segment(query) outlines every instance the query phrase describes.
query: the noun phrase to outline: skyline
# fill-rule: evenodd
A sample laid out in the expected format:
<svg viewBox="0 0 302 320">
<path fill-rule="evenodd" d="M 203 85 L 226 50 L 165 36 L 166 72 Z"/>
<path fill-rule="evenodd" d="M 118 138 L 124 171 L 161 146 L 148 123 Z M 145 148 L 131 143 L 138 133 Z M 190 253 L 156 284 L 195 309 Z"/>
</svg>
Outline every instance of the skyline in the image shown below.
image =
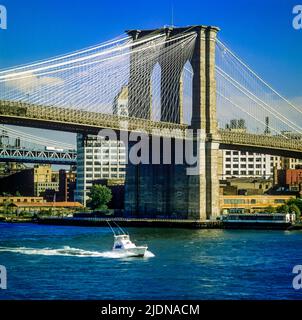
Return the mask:
<svg viewBox="0 0 302 320">
<path fill-rule="evenodd" d="M 176 26 L 183 26 L 191 24 L 217 25 L 220 29 L 219 38 L 280 93 L 287 97 L 299 106 L 302 100 L 301 96 L 302 68 L 300 60 L 302 30 L 295 30 L 292 26 L 293 15 L 292 10 L 297 1 L 257 1 L 217 1 L 213 3 L 207 3 L 203 1 L 193 1 L 186 3 L 179 1 L 160 1 L 156 0 L 151 3 L 141 3 L 137 1 L 126 3 L 118 1 L 115 7 L 103 1 L 101 3 L 93 0 L 83 1 L 67 1 L 61 3 L 57 0 L 42 3 L 36 0 L 29 0 L 26 6 L 2 0 L 1 4 L 5 5 L 8 12 L 8 30 L 0 30 L 0 69 L 11 67 L 63 54 L 102 42 L 123 34 L 124 30 L 135 28 L 141 29 L 150 28 L 156 28 L 171 24 L 173 2 L 173 21 Z M 28 128 L 21 128 L 25 131 L 45 136 L 45 131 Z M 64 134 L 64 142 L 74 142 L 74 134 Z M 46 132 L 49 137 L 55 139 L 63 134 Z M 243 15 L 243 7 L 246 8 Z"/>
</svg>

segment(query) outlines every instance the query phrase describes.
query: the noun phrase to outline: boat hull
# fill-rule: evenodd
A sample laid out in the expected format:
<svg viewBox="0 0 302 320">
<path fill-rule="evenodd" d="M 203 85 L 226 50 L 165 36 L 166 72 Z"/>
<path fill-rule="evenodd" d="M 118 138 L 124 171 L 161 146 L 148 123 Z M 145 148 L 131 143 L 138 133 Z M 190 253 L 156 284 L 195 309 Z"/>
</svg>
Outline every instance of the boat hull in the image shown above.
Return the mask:
<svg viewBox="0 0 302 320">
<path fill-rule="evenodd" d="M 132 257 L 144 257 L 144 256 L 146 252 L 148 247 L 134 247 L 136 248 L 120 249 L 114 249 L 114 251 L 119 252 L 123 252 L 127 254 L 127 256 Z"/>
</svg>

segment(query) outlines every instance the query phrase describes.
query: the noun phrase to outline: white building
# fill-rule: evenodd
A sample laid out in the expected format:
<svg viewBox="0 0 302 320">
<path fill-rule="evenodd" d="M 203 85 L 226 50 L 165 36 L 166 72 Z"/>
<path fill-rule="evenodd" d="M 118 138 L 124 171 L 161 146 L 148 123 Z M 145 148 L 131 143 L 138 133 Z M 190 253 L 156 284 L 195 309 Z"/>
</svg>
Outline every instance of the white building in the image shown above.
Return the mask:
<svg viewBox="0 0 302 320">
<path fill-rule="evenodd" d="M 241 151 L 223 150 L 222 173 L 222 179 L 225 179 L 234 177 L 238 178 L 249 177 L 259 177 L 267 179 L 273 177 L 274 172 L 274 168 L 278 169 L 278 170 L 283 168 L 294 169 L 298 166 L 302 166 L 302 160 L 290 158 L 286 158 L 278 156 L 268 155 L 256 153 Z"/>
<path fill-rule="evenodd" d="M 271 156 L 267 155 L 249 152 L 241 151 L 227 150 L 223 150 L 223 167 L 222 178 L 225 179 L 233 177 L 255 177 L 270 178 L 273 173 L 273 166 L 271 166 Z"/>
<path fill-rule="evenodd" d="M 107 141 L 100 137 L 91 135 L 85 136 L 78 134 L 77 137 L 77 151 L 78 155 L 77 160 L 77 180 L 75 196 L 75 201 L 79 201 L 85 205 L 88 198 L 89 192 L 94 182 L 101 179 L 114 179 L 125 180 L 126 161 L 126 153 L 124 144 L 120 141 Z"/>
<path fill-rule="evenodd" d="M 100 137 L 91 135 L 85 136 L 81 134 L 77 134 L 77 180 L 75 196 L 75 201 L 79 201 L 86 206 L 89 192 L 94 182 L 101 179 L 120 180 L 125 180 L 126 162 L 126 151 L 123 142 L 119 141 L 106 141 Z M 128 117 L 128 87 L 124 86 L 114 99 L 113 104 L 113 113 L 121 117 Z"/>
<path fill-rule="evenodd" d="M 234 177 L 238 178 L 253 177 L 266 178 L 264 179 L 272 178 L 274 173 L 274 168 L 279 169 L 287 168 L 290 169 L 294 169 L 298 166 L 302 166 L 302 160 L 270 155 L 242 151 L 222 150 L 222 179 L 225 179 Z M 227 123 L 226 130 L 234 132 L 246 132 L 245 119 L 232 119 L 228 125 Z M 302 139 L 301 135 L 294 134 L 290 132 L 283 132 L 283 135 L 287 135 L 295 139 L 300 140 Z M 265 134 L 269 134 L 269 118 L 266 116 L 266 128 L 264 132 Z"/>
</svg>

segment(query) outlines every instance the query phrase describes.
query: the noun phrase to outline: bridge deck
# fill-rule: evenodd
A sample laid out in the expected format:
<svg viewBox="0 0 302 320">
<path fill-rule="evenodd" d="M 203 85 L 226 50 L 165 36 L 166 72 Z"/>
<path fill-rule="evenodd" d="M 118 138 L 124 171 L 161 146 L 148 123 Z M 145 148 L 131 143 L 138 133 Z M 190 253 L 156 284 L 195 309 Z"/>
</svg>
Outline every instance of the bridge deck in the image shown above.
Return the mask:
<svg viewBox="0 0 302 320">
<path fill-rule="evenodd" d="M 145 119 L 125 117 L 121 117 L 117 115 L 96 113 L 87 111 L 63 108 L 33 105 L 19 102 L 4 101 L 0 101 L 0 122 L 65 131 L 78 132 L 89 132 L 97 134 L 99 130 L 108 128 L 118 131 L 129 131 L 144 132 L 166 137 L 181 138 L 187 137 L 186 129 L 188 129 L 187 125 L 164 122 L 158 122 Z M 261 135 L 244 132 L 235 132 L 224 130 L 219 130 L 217 135 L 206 139 L 220 143 L 222 148 L 226 149 L 235 147 L 245 149 L 254 149 L 263 153 L 273 154 L 278 153 L 282 154 L 285 152 L 289 156 L 298 157 L 302 157 L 302 140 L 289 139 L 279 136 Z"/>
</svg>

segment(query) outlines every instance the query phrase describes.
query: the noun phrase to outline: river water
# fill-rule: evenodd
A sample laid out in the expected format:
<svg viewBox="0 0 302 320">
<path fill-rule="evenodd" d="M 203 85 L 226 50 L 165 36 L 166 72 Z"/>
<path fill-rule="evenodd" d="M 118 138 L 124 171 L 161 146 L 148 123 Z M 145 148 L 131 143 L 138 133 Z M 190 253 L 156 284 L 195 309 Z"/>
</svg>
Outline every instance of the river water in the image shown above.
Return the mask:
<svg viewBox="0 0 302 320">
<path fill-rule="evenodd" d="M 302 299 L 302 290 L 293 290 L 292 283 L 294 276 L 291 271 L 295 265 L 302 265 L 302 231 L 253 231 L 164 229 L 156 228 L 128 228 L 133 241 L 137 244 L 148 244 L 150 250 L 146 258 L 131 258 L 111 253 L 113 239 L 111 231 L 104 227 L 72 227 L 44 226 L 29 224 L 10 224 L 0 223 L 0 264 L 7 268 L 7 290 L 0 290 L 0 299 L 173 299 Z"/>
</svg>

